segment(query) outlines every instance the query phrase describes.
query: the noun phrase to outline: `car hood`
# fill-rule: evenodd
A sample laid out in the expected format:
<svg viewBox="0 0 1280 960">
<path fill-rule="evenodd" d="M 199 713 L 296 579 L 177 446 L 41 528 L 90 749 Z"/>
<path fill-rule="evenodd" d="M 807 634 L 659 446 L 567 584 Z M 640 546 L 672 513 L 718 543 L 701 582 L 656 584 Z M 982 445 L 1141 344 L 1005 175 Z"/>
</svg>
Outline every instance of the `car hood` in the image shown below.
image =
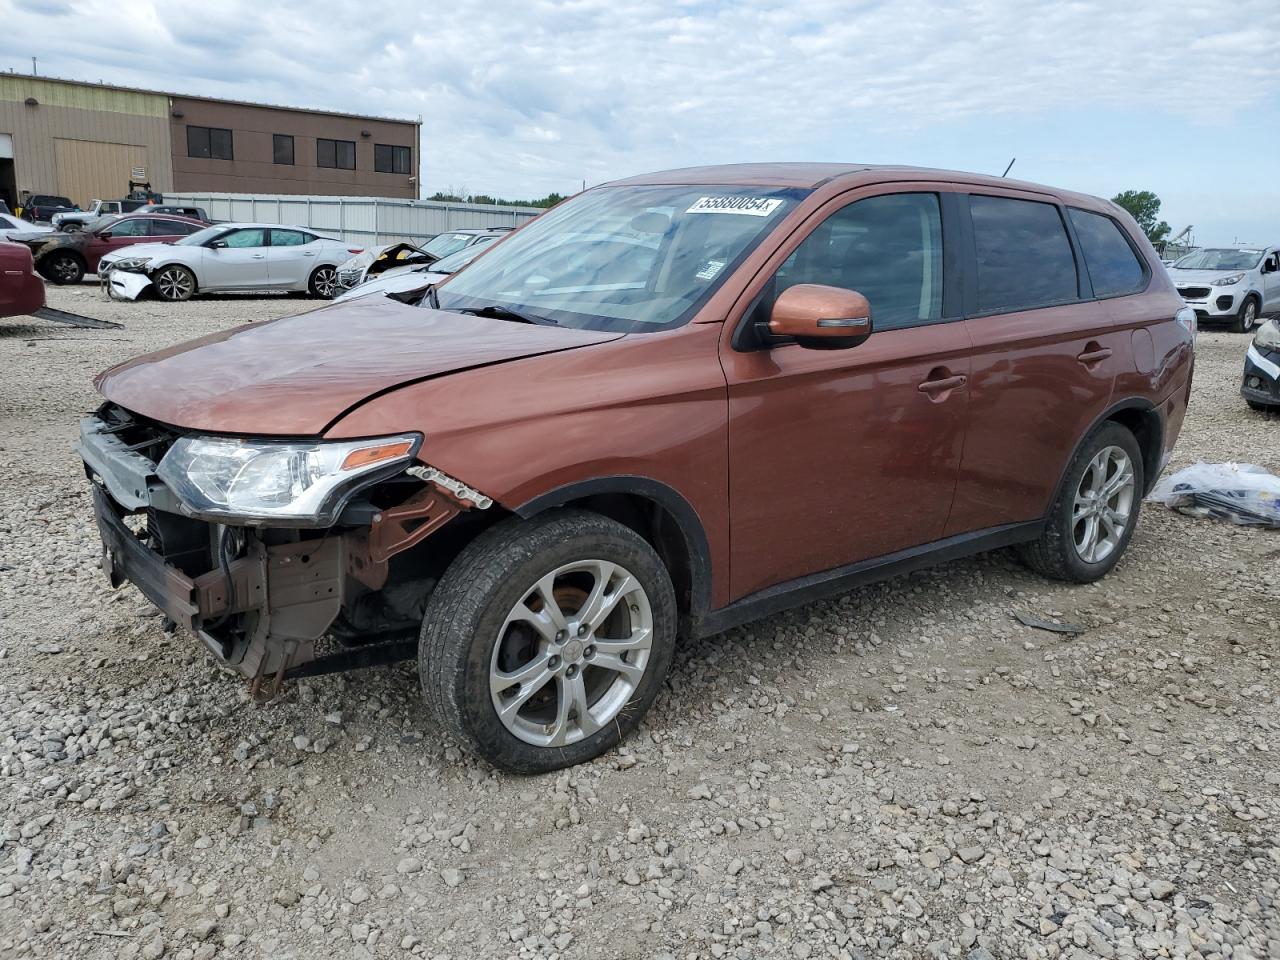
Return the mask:
<svg viewBox="0 0 1280 960">
<path fill-rule="evenodd" d="M 280 436 L 318 436 L 343 415 L 366 400 L 406 384 L 478 367 L 617 340 L 624 334 L 525 324 L 413 307 L 382 297 L 367 297 L 280 320 L 244 326 L 136 358 L 103 372 L 94 384 L 107 399 L 145 417 L 185 430 L 243 435 Z M 422 428 L 418 423 L 404 425 L 404 429 Z"/>
<path fill-rule="evenodd" d="M 1209 285 L 1213 280 L 1224 277 L 1233 276 L 1243 273 L 1248 274 L 1249 270 L 1205 270 L 1183 269 L 1169 269 L 1169 274 L 1176 285 Z"/>
<path fill-rule="evenodd" d="M 170 252 L 174 245 L 170 243 L 156 242 L 154 243 L 140 243 L 123 246 L 106 254 L 102 257 L 102 262 L 111 262 L 125 258 L 152 257 L 162 256 Z"/>
</svg>

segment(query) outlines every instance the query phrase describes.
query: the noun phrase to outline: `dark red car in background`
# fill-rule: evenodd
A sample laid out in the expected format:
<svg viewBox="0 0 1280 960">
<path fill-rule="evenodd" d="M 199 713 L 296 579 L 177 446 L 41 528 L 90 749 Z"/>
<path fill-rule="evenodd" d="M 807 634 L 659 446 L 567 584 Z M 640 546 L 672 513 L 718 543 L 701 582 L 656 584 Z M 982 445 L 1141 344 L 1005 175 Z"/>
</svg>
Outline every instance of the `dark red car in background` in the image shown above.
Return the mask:
<svg viewBox="0 0 1280 960">
<path fill-rule="evenodd" d="M 0 317 L 18 316 L 32 313 L 45 305 L 44 283 L 35 272 L 31 252 L 24 244 L 9 242 L 0 242 Z"/>
<path fill-rule="evenodd" d="M 208 223 L 192 218 L 169 215 L 139 214 L 105 217 L 88 224 L 80 232 L 47 234 L 32 240 L 30 244 L 39 273 L 54 284 L 72 284 L 80 282 L 87 272 L 96 272 L 101 256 L 121 247 L 133 244 L 174 241 L 206 227 Z"/>
</svg>

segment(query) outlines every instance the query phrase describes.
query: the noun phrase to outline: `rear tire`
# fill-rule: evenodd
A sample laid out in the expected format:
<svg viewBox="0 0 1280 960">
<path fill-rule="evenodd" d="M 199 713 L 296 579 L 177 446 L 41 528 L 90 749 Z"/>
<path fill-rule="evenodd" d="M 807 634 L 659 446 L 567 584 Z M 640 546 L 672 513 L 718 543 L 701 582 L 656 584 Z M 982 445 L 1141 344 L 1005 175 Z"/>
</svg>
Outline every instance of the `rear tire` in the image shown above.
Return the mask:
<svg viewBox="0 0 1280 960">
<path fill-rule="evenodd" d="M 313 272 L 309 280 L 308 289 L 311 296 L 322 299 L 333 299 L 338 288 L 336 267 L 322 265 Z"/>
<path fill-rule="evenodd" d="M 1084 583 L 1094 582 L 1109 573 L 1123 555 L 1137 522 L 1145 481 L 1140 447 L 1130 430 L 1117 423 L 1106 422 L 1089 435 L 1068 467 L 1061 490 L 1048 515 L 1044 529 L 1039 539 L 1016 549 L 1021 560 L 1030 568 L 1049 578 Z"/>
<path fill-rule="evenodd" d="M 1233 324 L 1233 331 L 1239 333 L 1249 333 L 1256 324 L 1258 315 L 1258 303 L 1256 298 L 1251 295 L 1246 297 L 1237 314 Z"/>
<path fill-rule="evenodd" d="M 42 258 L 39 265 L 40 274 L 51 282 L 58 285 L 68 285 L 80 283 L 84 276 L 86 267 L 84 262 L 80 257 L 73 253 L 65 251 L 54 251 Z"/>
<path fill-rule="evenodd" d="M 677 609 L 669 575 L 653 548 L 633 530 L 595 513 L 561 509 L 527 520 L 512 517 L 483 532 L 453 561 L 430 597 L 420 636 L 419 673 L 425 700 L 447 731 L 493 765 L 516 773 L 541 773 L 583 763 L 611 749 L 632 732 L 659 693 L 671 661 L 677 628 Z"/>
</svg>

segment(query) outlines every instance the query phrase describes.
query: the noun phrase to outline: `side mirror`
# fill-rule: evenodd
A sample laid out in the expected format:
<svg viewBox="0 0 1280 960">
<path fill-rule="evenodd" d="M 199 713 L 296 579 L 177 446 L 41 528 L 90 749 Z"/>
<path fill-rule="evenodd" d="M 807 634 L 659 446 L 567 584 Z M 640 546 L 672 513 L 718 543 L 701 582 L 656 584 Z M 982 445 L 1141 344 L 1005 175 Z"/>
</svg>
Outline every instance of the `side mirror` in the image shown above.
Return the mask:
<svg viewBox="0 0 1280 960">
<path fill-rule="evenodd" d="M 228 248 L 226 240 L 216 239 L 211 241 L 207 245 L 208 247 L 214 249 L 219 249 Z"/>
<path fill-rule="evenodd" d="M 872 333 L 871 309 L 867 297 L 855 291 L 819 284 L 798 284 L 785 290 L 775 301 L 768 324 L 768 332 L 774 336 L 795 338 L 802 346 L 848 346 Z"/>
</svg>

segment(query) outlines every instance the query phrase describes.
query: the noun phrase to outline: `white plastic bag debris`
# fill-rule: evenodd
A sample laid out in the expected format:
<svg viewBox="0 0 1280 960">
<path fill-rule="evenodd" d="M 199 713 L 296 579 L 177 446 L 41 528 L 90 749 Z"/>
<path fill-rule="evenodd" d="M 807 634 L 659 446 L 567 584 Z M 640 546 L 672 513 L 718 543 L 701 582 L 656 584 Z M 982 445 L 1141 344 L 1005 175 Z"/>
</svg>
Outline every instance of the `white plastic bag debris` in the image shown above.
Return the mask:
<svg viewBox="0 0 1280 960">
<path fill-rule="evenodd" d="M 1159 480 L 1147 500 L 1163 503 L 1175 510 L 1189 515 L 1229 521 L 1241 525 L 1280 528 L 1280 478 L 1255 465 L 1230 463 L 1210 464 L 1201 462 Z"/>
</svg>

